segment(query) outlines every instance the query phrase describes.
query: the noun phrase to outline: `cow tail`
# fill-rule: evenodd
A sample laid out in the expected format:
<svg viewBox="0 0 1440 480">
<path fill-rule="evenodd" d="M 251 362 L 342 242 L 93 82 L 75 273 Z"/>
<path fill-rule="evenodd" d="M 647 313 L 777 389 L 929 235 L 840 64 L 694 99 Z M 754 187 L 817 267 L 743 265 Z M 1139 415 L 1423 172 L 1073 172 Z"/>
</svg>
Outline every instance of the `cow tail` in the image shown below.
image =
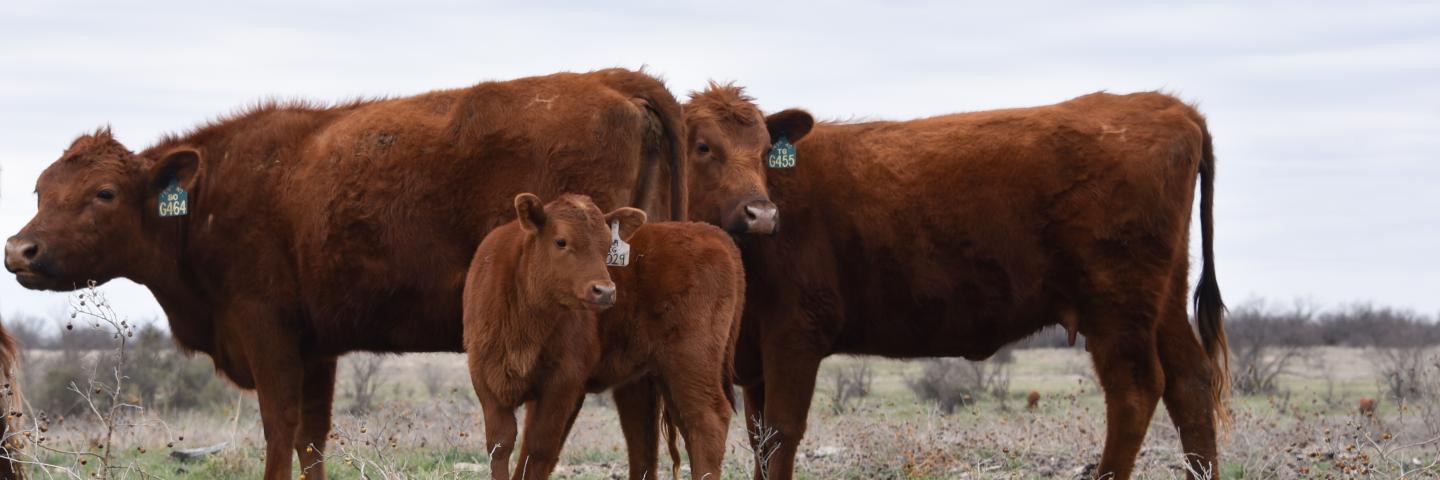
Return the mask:
<svg viewBox="0 0 1440 480">
<path fill-rule="evenodd" d="M 1229 349 L 1223 322 L 1226 308 L 1222 299 L 1216 276 L 1214 246 L 1214 221 L 1213 216 L 1215 160 L 1211 135 L 1202 120 L 1200 124 L 1203 134 L 1202 159 L 1199 170 L 1200 188 L 1200 217 L 1202 236 L 1203 263 L 1200 279 L 1194 294 L 1195 315 L 1202 343 L 1212 363 L 1212 389 L 1214 413 L 1220 424 L 1228 429 L 1230 418 L 1225 403 L 1230 394 Z"/>
<path fill-rule="evenodd" d="M 678 445 L 678 428 L 670 411 L 666 407 L 666 402 L 662 401 L 660 404 L 660 417 L 663 435 L 665 436 L 668 450 L 672 463 L 671 467 L 672 473 L 672 478 L 677 480 L 680 478 L 681 464 L 682 461 Z"/>
<path fill-rule="evenodd" d="M 659 120 L 666 158 L 670 173 L 670 220 L 675 221 L 685 221 L 688 217 L 688 202 L 687 167 L 685 159 L 685 143 L 682 113 L 678 103 L 667 89 L 661 87 L 653 90 L 660 90 L 641 93 L 639 97 L 643 100 L 647 109 Z M 650 189 L 648 184 L 640 187 Z"/>
<path fill-rule="evenodd" d="M 17 416 L 23 403 L 19 380 L 15 372 L 19 369 L 18 348 L 12 337 L 0 325 L 0 374 L 3 374 L 3 387 L 0 392 L 4 397 L 0 402 L 4 405 L 3 418 L 0 418 L 0 479 L 20 479 L 24 477 L 21 467 L 15 456 L 21 444 L 20 439 L 12 438 L 17 432 L 15 427 L 20 423 Z"/>
</svg>

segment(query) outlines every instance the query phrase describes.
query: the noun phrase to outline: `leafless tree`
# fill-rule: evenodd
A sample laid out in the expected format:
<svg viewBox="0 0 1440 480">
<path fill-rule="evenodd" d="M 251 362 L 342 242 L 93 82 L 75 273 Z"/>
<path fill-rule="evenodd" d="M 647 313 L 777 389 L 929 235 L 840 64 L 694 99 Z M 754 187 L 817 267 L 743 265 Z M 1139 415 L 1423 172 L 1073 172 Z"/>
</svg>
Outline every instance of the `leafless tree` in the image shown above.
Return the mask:
<svg viewBox="0 0 1440 480">
<path fill-rule="evenodd" d="M 349 394 L 354 403 L 351 407 L 353 413 L 362 414 L 373 410 L 376 393 L 384 382 L 380 379 L 380 373 L 383 368 L 386 358 L 380 355 L 371 353 L 360 353 L 345 357 L 351 382 Z"/>
</svg>

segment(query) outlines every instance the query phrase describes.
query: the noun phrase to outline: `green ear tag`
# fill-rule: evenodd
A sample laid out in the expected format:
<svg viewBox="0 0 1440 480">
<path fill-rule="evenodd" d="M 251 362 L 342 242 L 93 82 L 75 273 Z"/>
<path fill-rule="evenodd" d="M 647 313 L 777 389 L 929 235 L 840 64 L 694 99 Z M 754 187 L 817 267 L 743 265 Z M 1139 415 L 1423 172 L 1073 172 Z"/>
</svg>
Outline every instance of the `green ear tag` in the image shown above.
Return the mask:
<svg viewBox="0 0 1440 480">
<path fill-rule="evenodd" d="M 184 216 L 188 214 L 188 193 L 178 185 L 178 178 L 172 177 L 169 186 L 164 189 L 160 194 L 159 201 L 159 215 L 162 217 Z"/>
<path fill-rule="evenodd" d="M 794 145 L 789 142 L 787 138 L 782 136 L 773 145 L 767 160 L 767 166 L 770 168 L 793 168 L 796 163 L 796 150 Z"/>
</svg>

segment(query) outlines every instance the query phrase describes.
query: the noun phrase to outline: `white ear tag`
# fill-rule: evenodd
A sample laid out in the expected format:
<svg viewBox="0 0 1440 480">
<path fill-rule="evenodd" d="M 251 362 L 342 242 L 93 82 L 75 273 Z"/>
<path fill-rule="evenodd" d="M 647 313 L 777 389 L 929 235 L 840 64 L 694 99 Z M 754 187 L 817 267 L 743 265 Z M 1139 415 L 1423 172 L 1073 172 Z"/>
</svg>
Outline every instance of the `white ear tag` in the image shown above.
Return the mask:
<svg viewBox="0 0 1440 480">
<path fill-rule="evenodd" d="M 628 265 L 630 254 L 630 245 L 621 239 L 619 235 L 619 222 L 617 220 L 611 222 L 612 241 L 606 259 L 607 266 L 614 266 L 623 267 Z"/>
</svg>

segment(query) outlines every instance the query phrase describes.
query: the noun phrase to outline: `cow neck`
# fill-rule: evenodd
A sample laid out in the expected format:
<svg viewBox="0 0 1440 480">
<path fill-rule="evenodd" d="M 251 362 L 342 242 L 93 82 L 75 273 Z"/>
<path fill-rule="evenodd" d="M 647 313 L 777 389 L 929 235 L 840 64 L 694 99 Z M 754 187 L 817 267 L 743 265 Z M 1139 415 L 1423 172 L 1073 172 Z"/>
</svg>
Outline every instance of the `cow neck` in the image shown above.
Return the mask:
<svg viewBox="0 0 1440 480">
<path fill-rule="evenodd" d="M 155 297 L 168 317 L 172 332 L 177 340 L 187 348 L 209 352 L 213 343 L 210 314 L 213 309 L 199 287 L 200 283 L 187 259 L 187 253 L 190 219 L 189 215 L 176 218 L 173 222 L 165 222 L 155 219 L 152 223 L 163 226 L 155 229 L 154 243 L 157 247 L 151 256 L 156 261 L 140 262 L 143 271 L 132 279 L 147 287 Z M 173 223 L 174 226 L 162 225 L 165 223 Z"/>
</svg>

